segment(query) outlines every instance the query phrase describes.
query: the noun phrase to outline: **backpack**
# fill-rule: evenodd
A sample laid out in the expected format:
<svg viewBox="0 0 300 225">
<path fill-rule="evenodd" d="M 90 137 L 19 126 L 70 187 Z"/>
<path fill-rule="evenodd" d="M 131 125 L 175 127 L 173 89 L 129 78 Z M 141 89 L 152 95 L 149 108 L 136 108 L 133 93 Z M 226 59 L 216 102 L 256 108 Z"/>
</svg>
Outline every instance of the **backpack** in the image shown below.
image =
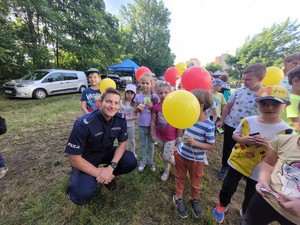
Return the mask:
<svg viewBox="0 0 300 225">
<path fill-rule="evenodd" d="M 7 127 L 5 118 L 4 118 L 0 116 L 0 135 L 1 135 L 7 132 Z"/>
</svg>

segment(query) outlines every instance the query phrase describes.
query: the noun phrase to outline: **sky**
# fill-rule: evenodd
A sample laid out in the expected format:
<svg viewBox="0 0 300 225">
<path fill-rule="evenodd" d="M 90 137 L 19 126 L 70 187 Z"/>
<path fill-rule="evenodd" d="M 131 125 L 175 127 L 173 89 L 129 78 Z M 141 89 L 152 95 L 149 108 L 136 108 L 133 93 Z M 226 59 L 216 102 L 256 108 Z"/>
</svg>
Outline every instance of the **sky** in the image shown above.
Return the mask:
<svg viewBox="0 0 300 225">
<path fill-rule="evenodd" d="M 237 48 L 241 47 L 244 43 L 246 38 L 262 32 L 263 28 L 269 28 L 275 23 L 283 23 L 289 16 L 292 22 L 297 19 L 300 24 L 299 0 L 183 0 L 163 0 L 165 6 L 171 12 L 169 29 L 171 36 L 169 46 L 172 52 L 176 55 L 175 64 L 179 62 L 190 60 L 192 58 L 196 58 L 200 60 L 202 66 L 214 61 L 216 56 L 226 53 L 234 55 Z M 117 15 L 120 5 L 125 5 L 133 0 L 104 0 L 107 11 Z"/>
</svg>

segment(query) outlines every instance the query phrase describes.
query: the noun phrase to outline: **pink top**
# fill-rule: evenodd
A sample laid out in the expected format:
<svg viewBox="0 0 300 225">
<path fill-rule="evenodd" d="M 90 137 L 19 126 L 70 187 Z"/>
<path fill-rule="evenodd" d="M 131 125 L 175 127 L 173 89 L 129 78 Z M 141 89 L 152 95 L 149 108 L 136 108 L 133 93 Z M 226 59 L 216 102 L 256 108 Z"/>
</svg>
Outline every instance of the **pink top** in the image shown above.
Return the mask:
<svg viewBox="0 0 300 225">
<path fill-rule="evenodd" d="M 165 119 L 162 113 L 162 103 L 158 102 L 160 103 L 155 104 L 152 110 L 152 114 L 156 114 L 155 129 L 157 138 L 158 138 L 162 141 L 166 142 L 167 141 L 172 141 L 176 139 L 177 137 L 177 129 L 171 126 Z"/>
</svg>

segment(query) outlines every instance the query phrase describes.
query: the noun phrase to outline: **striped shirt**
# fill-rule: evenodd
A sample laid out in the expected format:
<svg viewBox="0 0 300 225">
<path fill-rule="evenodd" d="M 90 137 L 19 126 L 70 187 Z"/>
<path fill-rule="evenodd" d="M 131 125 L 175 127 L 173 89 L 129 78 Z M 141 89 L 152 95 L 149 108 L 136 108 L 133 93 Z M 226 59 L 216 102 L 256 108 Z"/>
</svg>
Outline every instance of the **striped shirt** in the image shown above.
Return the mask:
<svg viewBox="0 0 300 225">
<path fill-rule="evenodd" d="M 215 143 L 215 126 L 211 120 L 208 119 L 202 122 L 197 122 L 191 127 L 186 129 L 184 133 L 183 137 L 191 137 L 198 142 L 205 143 Z M 197 147 L 189 145 L 190 144 L 180 142 L 177 149 L 178 152 L 182 157 L 192 161 L 203 162 L 204 160 L 204 156 L 207 150 L 201 149 Z"/>
</svg>

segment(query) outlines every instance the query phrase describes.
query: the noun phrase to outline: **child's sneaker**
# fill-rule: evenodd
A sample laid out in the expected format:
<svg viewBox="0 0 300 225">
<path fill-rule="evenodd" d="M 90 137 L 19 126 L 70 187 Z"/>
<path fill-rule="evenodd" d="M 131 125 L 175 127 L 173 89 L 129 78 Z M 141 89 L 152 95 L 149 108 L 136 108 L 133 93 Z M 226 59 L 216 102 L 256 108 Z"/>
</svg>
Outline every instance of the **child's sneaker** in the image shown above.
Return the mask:
<svg viewBox="0 0 300 225">
<path fill-rule="evenodd" d="M 183 199 L 181 198 L 176 199 L 176 197 L 174 194 L 173 198 L 173 202 L 177 205 L 177 209 L 180 217 L 183 218 L 187 218 L 188 216 L 188 215 L 183 202 Z"/>
<path fill-rule="evenodd" d="M 153 172 L 157 171 L 156 170 L 156 168 L 155 164 L 151 164 L 150 166 L 150 170 Z"/>
<path fill-rule="evenodd" d="M 3 178 L 7 172 L 8 171 L 8 167 L 4 166 L 2 167 L 0 167 L 0 178 Z"/>
<path fill-rule="evenodd" d="M 217 221 L 218 223 L 222 223 L 224 220 L 224 215 L 228 208 L 223 206 L 221 206 L 223 205 L 219 202 L 217 206 L 213 211 L 213 216 Z"/>
<path fill-rule="evenodd" d="M 219 172 L 218 173 L 218 178 L 223 181 L 224 181 L 226 175 L 228 171 L 228 168 L 223 166 L 222 166 Z"/>
<path fill-rule="evenodd" d="M 169 171 L 166 171 L 162 174 L 161 179 L 162 181 L 166 181 L 168 179 L 169 175 Z"/>
<path fill-rule="evenodd" d="M 204 157 L 204 165 L 206 166 L 210 165 L 209 164 L 207 157 Z"/>
<path fill-rule="evenodd" d="M 144 171 L 147 164 L 145 164 L 147 163 L 142 161 L 139 166 L 138 169 L 139 172 L 143 172 Z"/>
<path fill-rule="evenodd" d="M 239 213 L 240 213 L 241 218 L 243 218 L 245 214 L 244 215 L 243 209 L 240 209 Z"/>
<path fill-rule="evenodd" d="M 199 218 L 201 213 L 201 208 L 198 200 L 196 199 L 190 199 L 190 203 L 192 207 L 194 215 L 196 218 Z"/>
</svg>

